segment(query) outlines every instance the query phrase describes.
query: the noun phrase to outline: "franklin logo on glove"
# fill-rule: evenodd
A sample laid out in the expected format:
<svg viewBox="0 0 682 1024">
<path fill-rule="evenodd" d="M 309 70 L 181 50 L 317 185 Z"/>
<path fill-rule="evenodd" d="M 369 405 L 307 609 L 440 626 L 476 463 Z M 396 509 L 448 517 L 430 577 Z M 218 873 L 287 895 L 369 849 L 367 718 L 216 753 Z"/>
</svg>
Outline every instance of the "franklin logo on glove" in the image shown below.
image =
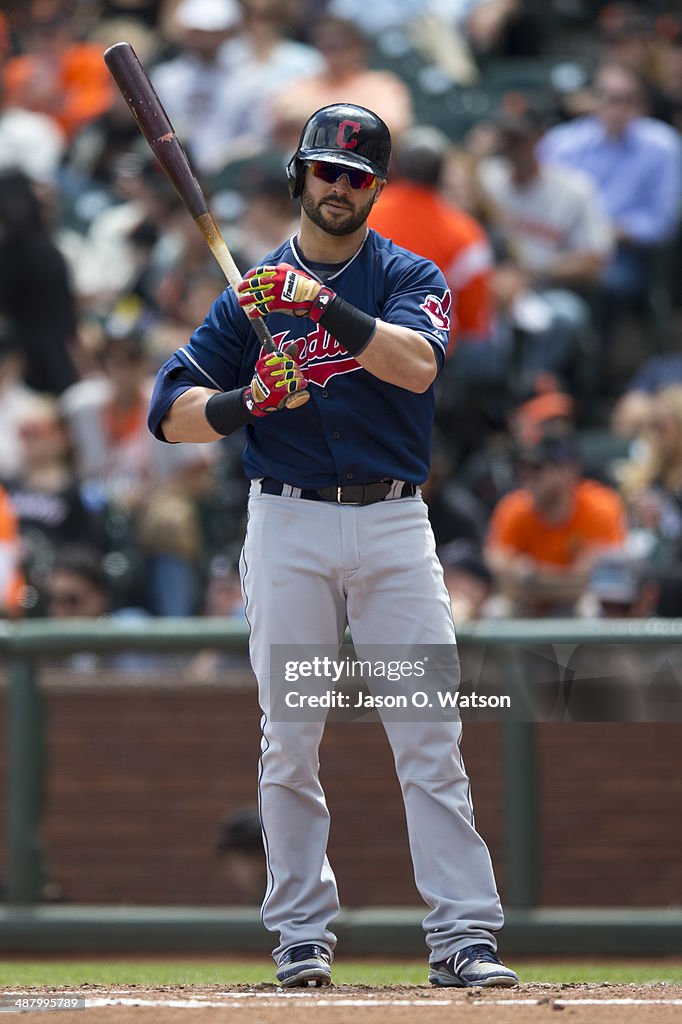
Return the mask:
<svg viewBox="0 0 682 1024">
<path fill-rule="evenodd" d="M 251 390 L 256 403 L 263 403 L 272 393 L 258 373 L 255 373 L 251 383 Z"/>
<path fill-rule="evenodd" d="M 286 301 L 293 301 L 296 293 L 297 275 L 293 271 L 286 274 L 284 284 L 282 290 L 282 298 Z"/>
</svg>

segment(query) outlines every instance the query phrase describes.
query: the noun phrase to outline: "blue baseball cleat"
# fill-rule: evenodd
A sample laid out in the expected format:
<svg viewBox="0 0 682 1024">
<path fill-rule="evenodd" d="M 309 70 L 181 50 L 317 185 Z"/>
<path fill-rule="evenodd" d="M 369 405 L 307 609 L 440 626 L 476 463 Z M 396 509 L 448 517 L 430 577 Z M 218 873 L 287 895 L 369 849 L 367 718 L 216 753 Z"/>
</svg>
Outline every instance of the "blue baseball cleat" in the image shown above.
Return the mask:
<svg viewBox="0 0 682 1024">
<path fill-rule="evenodd" d="M 291 947 L 282 954 L 277 963 L 276 979 L 282 987 L 315 987 L 329 985 L 331 981 L 331 957 L 326 949 L 316 944 L 304 944 Z"/>
<path fill-rule="evenodd" d="M 446 960 L 430 965 L 429 982 L 434 985 L 445 987 L 513 987 L 519 984 L 518 976 L 510 969 L 505 966 L 490 946 L 483 944 L 477 944 L 459 950 Z"/>
</svg>

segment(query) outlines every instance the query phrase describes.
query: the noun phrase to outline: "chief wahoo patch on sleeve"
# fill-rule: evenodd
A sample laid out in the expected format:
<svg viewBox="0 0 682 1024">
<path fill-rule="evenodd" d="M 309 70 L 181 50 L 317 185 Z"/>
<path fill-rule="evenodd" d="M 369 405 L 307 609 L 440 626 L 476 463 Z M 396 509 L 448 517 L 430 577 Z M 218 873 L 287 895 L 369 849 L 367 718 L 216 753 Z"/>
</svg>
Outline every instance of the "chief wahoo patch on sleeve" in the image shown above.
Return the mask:
<svg viewBox="0 0 682 1024">
<path fill-rule="evenodd" d="M 434 327 L 439 330 L 449 331 L 450 327 L 450 312 L 452 300 L 450 291 L 446 290 L 442 299 L 434 294 L 428 294 L 423 302 L 420 306 L 428 315 Z"/>
</svg>

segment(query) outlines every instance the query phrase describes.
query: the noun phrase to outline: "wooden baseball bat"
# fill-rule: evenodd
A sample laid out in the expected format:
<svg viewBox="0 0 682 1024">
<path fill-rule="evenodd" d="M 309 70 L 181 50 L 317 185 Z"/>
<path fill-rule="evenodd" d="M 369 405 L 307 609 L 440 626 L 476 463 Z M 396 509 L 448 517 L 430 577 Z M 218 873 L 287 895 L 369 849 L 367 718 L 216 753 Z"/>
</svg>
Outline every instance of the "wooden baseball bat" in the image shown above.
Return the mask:
<svg viewBox="0 0 682 1024">
<path fill-rule="evenodd" d="M 207 203 L 206 198 L 168 116 L 131 44 L 127 42 L 117 42 L 104 52 L 104 60 L 115 82 L 153 153 L 199 228 L 231 287 L 236 292 L 242 278 Z M 251 319 L 252 327 L 267 353 L 277 352 L 270 332 L 262 318 Z M 301 405 L 309 399 L 309 392 L 303 389 L 288 396 L 285 403 L 290 409 Z"/>
</svg>

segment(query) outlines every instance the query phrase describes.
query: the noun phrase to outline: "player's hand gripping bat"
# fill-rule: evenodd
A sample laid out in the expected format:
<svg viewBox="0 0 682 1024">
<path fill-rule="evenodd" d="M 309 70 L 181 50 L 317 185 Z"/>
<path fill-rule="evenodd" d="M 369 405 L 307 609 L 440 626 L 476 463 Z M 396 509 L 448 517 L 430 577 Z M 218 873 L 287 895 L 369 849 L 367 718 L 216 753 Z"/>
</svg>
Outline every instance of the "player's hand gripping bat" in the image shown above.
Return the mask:
<svg viewBox="0 0 682 1024">
<path fill-rule="evenodd" d="M 176 134 L 168 116 L 132 46 L 127 42 L 118 42 L 104 52 L 104 59 L 112 76 L 152 151 L 202 233 L 232 289 L 236 292 L 242 279 L 192 169 L 188 158 Z M 262 318 L 249 321 L 267 353 L 277 352 L 270 332 Z M 310 398 L 308 390 L 300 390 L 287 397 L 285 403 L 290 409 L 302 404 Z"/>
</svg>

